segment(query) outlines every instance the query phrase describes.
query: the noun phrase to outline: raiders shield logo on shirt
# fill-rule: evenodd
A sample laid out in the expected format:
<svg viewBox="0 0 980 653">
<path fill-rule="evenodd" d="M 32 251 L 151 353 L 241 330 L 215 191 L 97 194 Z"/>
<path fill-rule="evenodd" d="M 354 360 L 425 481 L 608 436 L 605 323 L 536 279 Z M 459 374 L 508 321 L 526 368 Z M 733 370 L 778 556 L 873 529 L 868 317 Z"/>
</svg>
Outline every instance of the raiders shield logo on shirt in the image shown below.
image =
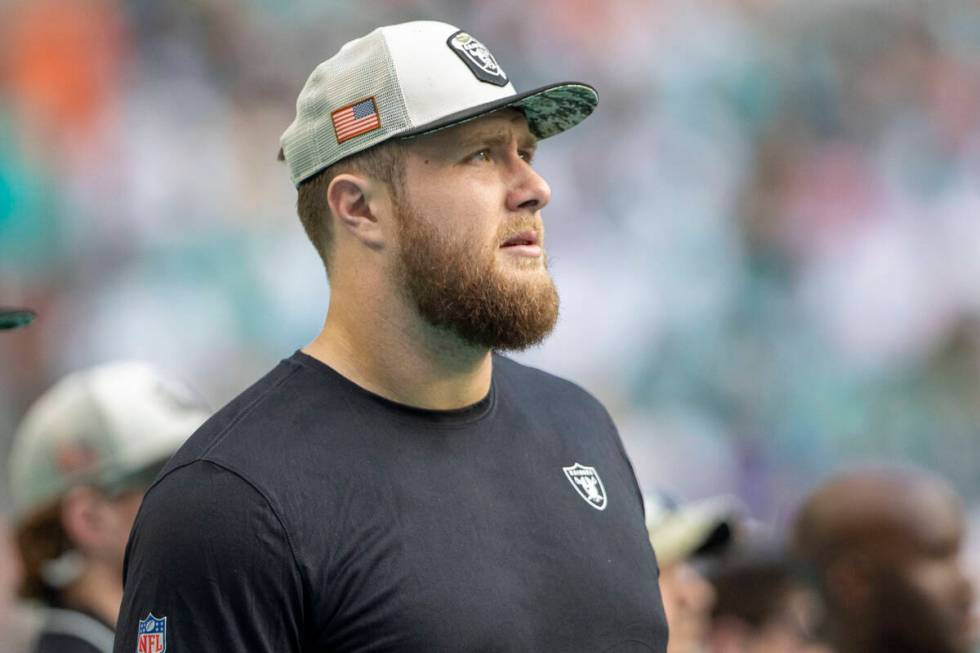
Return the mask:
<svg viewBox="0 0 980 653">
<path fill-rule="evenodd" d="M 574 465 L 562 468 L 569 481 L 578 493 L 589 505 L 598 510 L 604 510 L 607 504 L 607 496 L 601 480 L 595 468 L 575 463 Z"/>
<path fill-rule="evenodd" d="M 499 86 L 505 86 L 508 82 L 506 75 L 486 46 L 464 31 L 458 31 L 449 37 L 447 44 L 471 70 L 479 80 Z"/>
</svg>

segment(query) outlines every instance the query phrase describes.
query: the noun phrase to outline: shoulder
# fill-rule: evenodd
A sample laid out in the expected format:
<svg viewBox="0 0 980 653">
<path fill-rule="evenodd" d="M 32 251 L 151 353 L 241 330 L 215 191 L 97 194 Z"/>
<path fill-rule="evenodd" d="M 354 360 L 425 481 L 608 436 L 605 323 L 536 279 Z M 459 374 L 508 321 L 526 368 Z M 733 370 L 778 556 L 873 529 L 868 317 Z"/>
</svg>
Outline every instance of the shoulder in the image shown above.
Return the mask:
<svg viewBox="0 0 980 653">
<path fill-rule="evenodd" d="M 494 354 L 494 381 L 499 391 L 505 393 L 516 393 L 534 402 L 538 405 L 556 403 L 566 406 L 576 406 L 580 409 L 608 419 L 608 414 L 602 404 L 590 392 L 573 382 L 533 367 L 522 364 L 500 354 Z"/>
<path fill-rule="evenodd" d="M 115 652 L 136 651 L 140 623 L 150 614 L 166 618 L 167 650 L 211 650 L 299 651 L 304 584 L 289 531 L 263 492 L 243 475 L 206 460 L 197 460 L 174 469 L 147 493 L 131 532 L 124 563 L 123 578 L 125 593 L 120 612 Z"/>
<path fill-rule="evenodd" d="M 173 468 L 156 482 L 146 493 L 133 527 L 130 543 L 155 551 L 155 555 L 164 555 L 157 549 L 165 549 L 170 556 L 184 547 L 192 559 L 197 548 L 205 544 L 212 550 L 234 549 L 245 539 L 260 536 L 280 543 L 284 554 L 292 558 L 287 534 L 279 509 L 270 495 L 244 474 L 208 460 L 197 460 Z"/>
<path fill-rule="evenodd" d="M 228 433 L 261 417 L 265 407 L 277 405 L 279 397 L 289 394 L 284 390 L 298 371 L 297 366 L 289 359 L 281 362 L 264 376 L 234 398 L 203 423 L 191 436 L 172 458 L 163 471 L 164 475 L 173 469 L 203 457 L 226 437 Z"/>
<path fill-rule="evenodd" d="M 282 517 L 282 511 L 268 494 L 242 474 L 207 460 L 199 460 L 177 467 L 157 482 L 145 496 L 131 532 L 124 565 L 124 579 L 137 590 L 154 594 L 164 593 L 164 584 L 170 583 L 188 592 L 208 595 L 215 579 L 243 575 L 254 577 L 262 573 L 271 574 L 282 580 L 288 575 L 296 580 L 296 557 L 291 536 Z"/>
<path fill-rule="evenodd" d="M 209 505 L 219 510 L 227 510 L 225 503 L 250 503 L 258 506 L 271 507 L 265 493 L 247 474 L 206 458 L 199 458 L 168 467 L 147 491 L 141 504 L 140 515 L 145 512 L 174 512 L 178 517 L 181 512 L 193 506 L 199 510 Z"/>
<path fill-rule="evenodd" d="M 220 409 L 197 430 L 164 467 L 156 484 L 177 469 L 199 461 L 209 461 L 236 473 L 251 482 L 261 484 L 270 479 L 280 478 L 285 471 L 280 463 L 290 460 L 290 454 L 299 454 L 308 447 L 310 439 L 320 438 L 337 424 L 344 421 L 342 416 L 348 409 L 347 388 L 331 375 L 306 363 L 299 354 L 283 361 L 267 374 Z"/>
</svg>

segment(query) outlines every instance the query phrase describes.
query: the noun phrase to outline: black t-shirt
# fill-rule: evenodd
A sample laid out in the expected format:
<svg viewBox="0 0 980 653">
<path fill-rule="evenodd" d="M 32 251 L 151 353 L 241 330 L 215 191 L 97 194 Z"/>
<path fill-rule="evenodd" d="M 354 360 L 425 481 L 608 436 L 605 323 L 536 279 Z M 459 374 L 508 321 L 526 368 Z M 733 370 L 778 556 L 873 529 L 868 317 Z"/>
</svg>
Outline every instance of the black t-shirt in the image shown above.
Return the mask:
<svg viewBox="0 0 980 653">
<path fill-rule="evenodd" d="M 124 599 L 117 631 L 115 653 L 156 653 L 164 638 L 167 653 L 219 651 L 265 652 L 665 651 L 666 628 L 658 587 L 658 571 L 644 525 L 640 492 L 612 421 L 600 404 L 578 386 L 495 355 L 491 392 L 477 404 L 455 411 L 430 411 L 400 405 L 365 391 L 317 360 L 298 352 L 212 417 L 171 460 L 144 500 L 127 549 Z"/>
</svg>

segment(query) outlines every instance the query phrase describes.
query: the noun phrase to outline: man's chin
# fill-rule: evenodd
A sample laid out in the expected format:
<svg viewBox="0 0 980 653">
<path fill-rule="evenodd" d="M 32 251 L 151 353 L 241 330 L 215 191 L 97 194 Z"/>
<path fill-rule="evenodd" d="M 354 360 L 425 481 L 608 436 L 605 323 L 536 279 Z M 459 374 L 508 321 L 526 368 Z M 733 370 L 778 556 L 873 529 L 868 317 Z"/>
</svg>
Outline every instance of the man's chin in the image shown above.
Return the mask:
<svg viewBox="0 0 980 653">
<path fill-rule="evenodd" d="M 465 248 L 460 243 L 445 239 L 440 232 L 429 230 L 425 222 L 411 211 L 405 210 L 401 238 L 401 283 L 423 319 L 433 326 L 447 330 L 469 344 L 494 350 L 510 351 L 521 350 L 539 343 L 550 333 L 557 320 L 559 305 L 558 295 L 546 265 L 546 259 L 542 250 L 517 245 L 510 251 L 499 249 L 492 251 Z"/>
<path fill-rule="evenodd" d="M 517 257 L 505 254 L 503 256 L 499 256 L 493 268 L 494 272 L 502 280 L 509 284 L 553 284 L 552 278 L 542 257 L 537 258 Z"/>
<path fill-rule="evenodd" d="M 497 259 L 495 267 L 499 270 L 547 270 L 546 260 L 543 254 L 536 256 L 521 256 L 508 251 L 504 248 L 497 250 Z"/>
</svg>

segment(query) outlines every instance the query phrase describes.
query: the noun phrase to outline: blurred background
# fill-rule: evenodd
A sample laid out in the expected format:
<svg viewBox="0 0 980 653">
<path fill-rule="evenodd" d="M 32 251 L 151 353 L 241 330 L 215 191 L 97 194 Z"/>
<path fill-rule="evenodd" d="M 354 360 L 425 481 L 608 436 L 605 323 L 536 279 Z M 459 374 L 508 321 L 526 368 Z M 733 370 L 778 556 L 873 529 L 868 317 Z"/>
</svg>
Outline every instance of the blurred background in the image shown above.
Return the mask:
<svg viewBox="0 0 980 653">
<path fill-rule="evenodd" d="M 277 155 L 279 135 L 293 118 L 296 95 L 312 68 L 347 41 L 380 25 L 418 18 L 454 22 L 484 40 L 520 91 L 560 79 L 589 81 L 601 92 L 599 111 L 582 126 L 542 144 L 536 165 L 553 187 L 553 201 L 545 211 L 551 267 L 563 299 L 559 328 L 543 346 L 516 357 L 569 378 L 601 397 L 616 418 L 644 489 L 664 489 L 687 499 L 727 492 L 739 497 L 757 519 L 779 526 L 817 477 L 852 461 L 895 460 L 919 463 L 949 478 L 976 513 L 980 495 L 980 9 L 976 2 L 744 0 L 398 0 L 196 0 L 0 0 L 0 304 L 32 306 L 40 315 L 35 325 L 0 337 L 0 453 L 30 400 L 66 371 L 122 356 L 146 359 L 182 376 L 218 407 L 318 333 L 329 295 L 324 275 L 294 213 L 295 192 Z"/>
</svg>

